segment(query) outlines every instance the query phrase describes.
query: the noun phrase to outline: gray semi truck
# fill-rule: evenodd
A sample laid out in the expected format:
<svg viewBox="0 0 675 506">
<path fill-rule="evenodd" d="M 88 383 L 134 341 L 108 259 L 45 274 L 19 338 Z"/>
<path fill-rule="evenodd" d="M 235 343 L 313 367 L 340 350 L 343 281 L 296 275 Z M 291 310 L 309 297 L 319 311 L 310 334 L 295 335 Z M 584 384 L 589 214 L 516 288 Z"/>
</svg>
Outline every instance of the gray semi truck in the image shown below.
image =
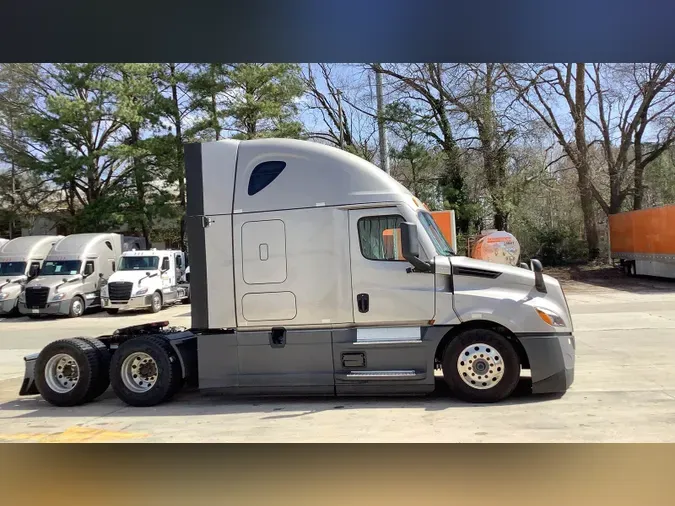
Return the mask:
<svg viewBox="0 0 675 506">
<path fill-rule="evenodd" d="M 18 313 L 18 300 L 26 284 L 38 276 L 42 268 L 45 259 L 56 243 L 63 239 L 63 236 L 26 236 L 16 238 L 0 246 L 0 315 L 13 314 Z"/>
<path fill-rule="evenodd" d="M 455 255 L 427 210 L 407 189 L 374 165 L 344 151 L 306 141 L 267 139 L 246 141 L 231 140 L 185 145 L 185 161 L 188 197 L 187 222 L 191 259 L 192 329 L 171 328 L 169 321 L 123 329 L 102 337 L 62 339 L 46 346 L 40 353 L 25 357 L 25 375 L 20 395 L 40 395 L 53 405 L 70 406 L 92 401 L 110 386 L 118 397 L 131 406 L 151 406 L 168 400 L 183 386 L 234 395 L 329 395 L 428 394 L 436 387 L 435 369 L 440 368 L 452 395 L 469 402 L 496 402 L 511 396 L 524 370 L 530 370 L 533 393 L 564 393 L 573 382 L 575 354 L 572 320 L 560 282 L 544 274 L 537 260 L 524 268 L 495 264 Z"/>
<path fill-rule="evenodd" d="M 33 317 L 39 317 L 43 315 L 59 315 L 73 317 L 79 317 L 88 309 L 101 306 L 100 291 L 102 285 L 115 271 L 115 264 L 123 250 L 123 236 L 118 234 L 108 234 L 87 233 L 69 235 L 54 245 L 44 262 L 39 276 L 28 282 L 18 301 L 19 313 Z"/>
</svg>

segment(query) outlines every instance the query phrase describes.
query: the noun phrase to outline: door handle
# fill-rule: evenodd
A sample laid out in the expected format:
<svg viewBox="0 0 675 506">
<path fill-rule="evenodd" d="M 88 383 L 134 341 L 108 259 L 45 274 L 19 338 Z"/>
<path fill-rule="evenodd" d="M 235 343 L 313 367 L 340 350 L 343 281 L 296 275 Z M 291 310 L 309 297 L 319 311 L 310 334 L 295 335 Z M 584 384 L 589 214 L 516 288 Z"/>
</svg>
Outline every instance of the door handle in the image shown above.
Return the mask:
<svg viewBox="0 0 675 506">
<path fill-rule="evenodd" d="M 357 305 L 359 312 L 363 313 L 367 313 L 369 310 L 369 295 L 365 293 L 362 293 L 357 295 Z"/>
</svg>

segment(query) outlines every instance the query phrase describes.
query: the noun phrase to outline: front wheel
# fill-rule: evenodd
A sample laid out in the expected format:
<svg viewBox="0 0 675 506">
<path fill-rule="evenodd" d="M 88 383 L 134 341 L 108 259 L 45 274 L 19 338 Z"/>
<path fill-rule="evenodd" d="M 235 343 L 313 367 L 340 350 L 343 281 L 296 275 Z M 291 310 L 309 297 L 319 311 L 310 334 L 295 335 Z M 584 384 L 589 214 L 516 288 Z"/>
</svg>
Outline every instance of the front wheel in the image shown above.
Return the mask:
<svg viewBox="0 0 675 506">
<path fill-rule="evenodd" d="M 162 310 L 163 302 L 162 296 L 160 292 L 155 292 L 152 297 L 150 311 L 153 313 L 157 313 Z"/>
<path fill-rule="evenodd" d="M 445 350 L 442 363 L 443 376 L 451 391 L 455 396 L 464 401 L 486 403 L 497 402 L 506 398 L 512 394 L 518 383 L 520 376 L 520 361 L 515 349 L 508 339 L 495 331 L 484 329 L 474 329 L 463 332 L 450 341 Z"/>
<path fill-rule="evenodd" d="M 85 304 L 83 299 L 79 296 L 74 296 L 71 302 L 69 313 L 69 317 L 73 318 L 77 318 L 83 315 L 85 310 Z"/>
</svg>

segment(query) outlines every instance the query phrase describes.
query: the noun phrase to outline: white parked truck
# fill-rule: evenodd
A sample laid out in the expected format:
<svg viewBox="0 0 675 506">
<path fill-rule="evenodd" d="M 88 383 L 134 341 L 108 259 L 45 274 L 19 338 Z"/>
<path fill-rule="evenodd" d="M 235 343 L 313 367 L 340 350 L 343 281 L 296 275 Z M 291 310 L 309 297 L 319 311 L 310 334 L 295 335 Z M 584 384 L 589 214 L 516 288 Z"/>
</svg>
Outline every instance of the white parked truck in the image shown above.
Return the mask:
<svg viewBox="0 0 675 506">
<path fill-rule="evenodd" d="M 226 394 L 261 395 L 335 395 L 426 394 L 434 391 L 437 364 L 452 395 L 471 402 L 495 402 L 511 396 L 524 370 L 531 371 L 532 393 L 564 393 L 574 380 L 575 346 L 571 316 L 559 281 L 542 273 L 541 264 L 534 259 L 528 269 L 455 256 L 431 215 L 409 191 L 377 167 L 345 151 L 305 141 L 281 139 L 241 141 L 230 140 L 186 145 L 187 207 L 191 267 L 192 329 L 174 329 L 166 322 L 121 329 L 96 339 L 64 339 L 49 344 L 39 353 L 25 357 L 25 375 L 20 395 L 40 394 L 53 405 L 72 406 L 93 400 L 110 385 L 117 396 L 131 406 L 151 406 L 169 399 L 184 385 Z M 402 255 L 384 242 L 394 231 Z"/>
<path fill-rule="evenodd" d="M 115 263 L 122 253 L 124 240 L 122 235 L 114 234 L 91 233 L 69 235 L 54 245 L 44 262 L 39 276 L 28 283 L 19 298 L 18 306 L 20 313 L 35 317 L 46 315 L 62 315 L 72 317 L 80 317 L 87 309 L 100 307 L 100 286 L 115 272 Z"/>
<path fill-rule="evenodd" d="M 54 245 L 61 240 L 64 236 L 26 236 L 16 238 L 0 246 L 0 315 L 18 313 L 18 299 L 26 284 L 38 276 L 47 255 Z"/>
<path fill-rule="evenodd" d="M 189 286 L 184 282 L 185 274 L 185 253 L 175 250 L 152 250 L 129 251 L 124 252 L 119 260 L 116 270 L 101 289 L 102 306 L 109 314 L 117 314 L 119 310 L 136 309 L 148 309 L 155 313 L 160 311 L 162 307 L 180 302 L 189 302 Z"/>
</svg>

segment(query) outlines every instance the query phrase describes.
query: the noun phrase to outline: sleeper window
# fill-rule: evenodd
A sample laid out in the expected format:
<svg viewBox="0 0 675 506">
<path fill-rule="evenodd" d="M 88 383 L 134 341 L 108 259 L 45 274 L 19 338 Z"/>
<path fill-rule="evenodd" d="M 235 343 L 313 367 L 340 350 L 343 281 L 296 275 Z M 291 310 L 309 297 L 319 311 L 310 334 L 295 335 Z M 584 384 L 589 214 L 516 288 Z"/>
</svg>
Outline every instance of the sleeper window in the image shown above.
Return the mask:
<svg viewBox="0 0 675 506">
<path fill-rule="evenodd" d="M 376 216 L 361 218 L 358 222 L 358 229 L 360 248 L 363 256 L 369 260 L 392 261 L 404 260 L 401 253 L 400 242 L 400 224 L 405 221 L 401 216 L 395 215 L 387 216 Z"/>
<path fill-rule="evenodd" d="M 286 163 L 281 161 L 269 161 L 261 163 L 255 167 L 250 176 L 248 187 L 248 194 L 251 196 L 256 194 L 272 183 L 286 167 Z"/>
</svg>

